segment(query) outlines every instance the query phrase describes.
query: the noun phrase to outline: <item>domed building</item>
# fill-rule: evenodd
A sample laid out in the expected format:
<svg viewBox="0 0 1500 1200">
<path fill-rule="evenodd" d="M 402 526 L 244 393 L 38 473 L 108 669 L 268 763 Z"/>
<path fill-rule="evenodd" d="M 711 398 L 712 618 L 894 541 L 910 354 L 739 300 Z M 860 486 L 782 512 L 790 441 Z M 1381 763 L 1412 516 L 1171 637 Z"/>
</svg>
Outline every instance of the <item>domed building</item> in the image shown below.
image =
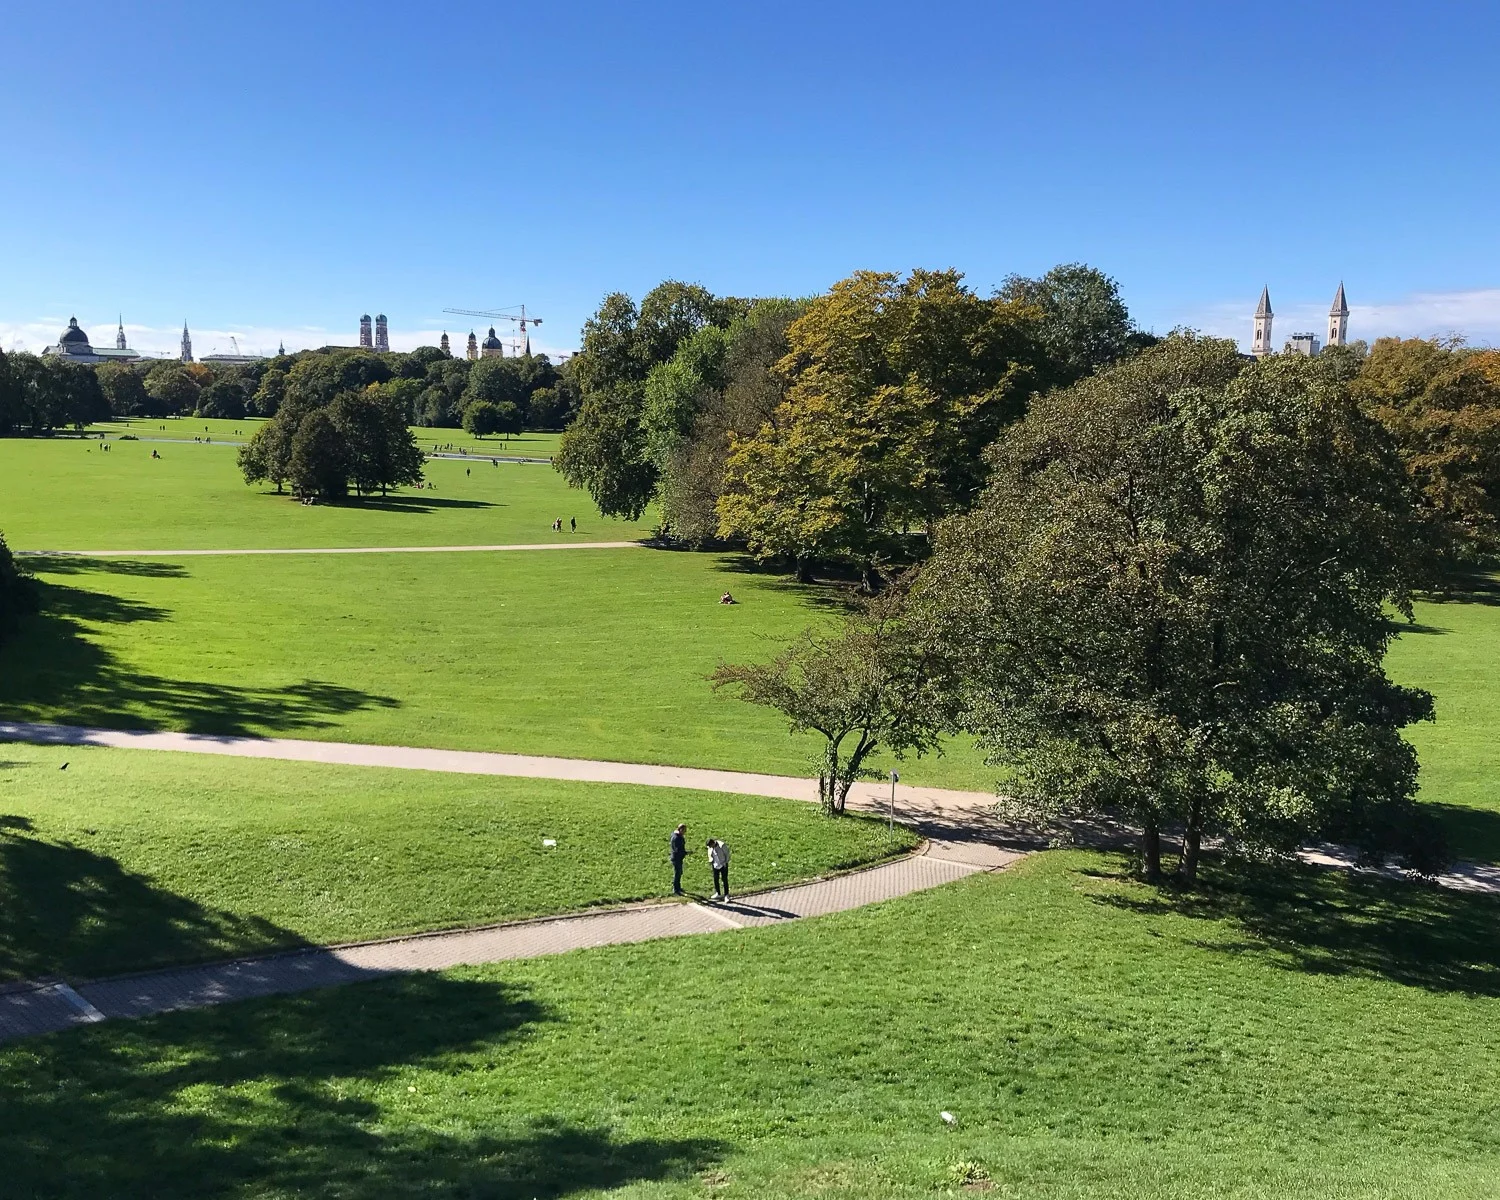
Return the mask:
<svg viewBox="0 0 1500 1200">
<path fill-rule="evenodd" d="M 46 347 L 42 354 L 62 358 L 68 361 L 85 365 L 96 365 L 107 362 L 138 362 L 142 356 L 127 346 L 122 319 L 119 325 L 114 348 L 93 348 L 87 334 L 79 325 L 76 317 L 72 317 L 56 344 Z"/>
<path fill-rule="evenodd" d="M 503 344 L 496 334 L 495 328 L 491 326 L 488 331 L 488 335 L 482 344 L 481 357 L 504 357 L 504 352 Z"/>
</svg>

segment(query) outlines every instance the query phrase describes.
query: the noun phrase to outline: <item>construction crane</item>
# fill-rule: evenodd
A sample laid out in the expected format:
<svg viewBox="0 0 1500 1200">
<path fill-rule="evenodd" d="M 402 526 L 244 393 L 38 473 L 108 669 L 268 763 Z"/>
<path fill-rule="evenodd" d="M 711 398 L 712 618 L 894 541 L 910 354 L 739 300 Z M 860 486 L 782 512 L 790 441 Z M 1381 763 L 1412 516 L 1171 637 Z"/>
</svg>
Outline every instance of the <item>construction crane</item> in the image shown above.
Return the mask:
<svg viewBox="0 0 1500 1200">
<path fill-rule="evenodd" d="M 510 321 L 516 328 L 518 337 L 512 339 L 513 353 L 520 353 L 520 343 L 524 342 L 525 353 L 530 354 L 529 339 L 526 332 L 528 325 L 541 325 L 542 318 L 528 315 L 524 304 L 500 310 L 473 310 L 450 308 L 442 310 L 448 314 L 476 317 L 491 321 Z M 519 313 L 512 310 L 519 309 Z"/>
</svg>

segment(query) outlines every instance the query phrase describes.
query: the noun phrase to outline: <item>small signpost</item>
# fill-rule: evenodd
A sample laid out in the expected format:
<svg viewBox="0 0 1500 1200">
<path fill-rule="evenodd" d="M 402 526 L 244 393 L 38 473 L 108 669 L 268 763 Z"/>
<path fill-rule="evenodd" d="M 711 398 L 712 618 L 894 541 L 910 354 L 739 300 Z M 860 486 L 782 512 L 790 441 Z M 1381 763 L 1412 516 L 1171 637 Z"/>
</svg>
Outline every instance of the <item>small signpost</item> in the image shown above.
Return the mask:
<svg viewBox="0 0 1500 1200">
<path fill-rule="evenodd" d="M 888 831 L 893 837 L 894 827 L 894 813 L 896 793 L 896 785 L 899 780 L 899 774 L 894 770 L 890 770 L 891 790 L 888 819 Z"/>
</svg>

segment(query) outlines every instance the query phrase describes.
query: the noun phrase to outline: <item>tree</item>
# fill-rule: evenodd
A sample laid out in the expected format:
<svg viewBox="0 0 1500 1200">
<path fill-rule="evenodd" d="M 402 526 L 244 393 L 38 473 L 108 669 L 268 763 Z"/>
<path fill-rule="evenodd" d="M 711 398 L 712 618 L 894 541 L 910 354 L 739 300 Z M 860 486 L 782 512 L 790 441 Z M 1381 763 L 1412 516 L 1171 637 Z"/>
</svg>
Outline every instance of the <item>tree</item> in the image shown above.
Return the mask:
<svg viewBox="0 0 1500 1200">
<path fill-rule="evenodd" d="M 1415 809 L 1416 758 L 1399 729 L 1431 714 L 1431 696 L 1387 680 L 1381 662 L 1393 632 L 1385 605 L 1409 612 L 1411 515 L 1403 472 L 1385 431 L 1361 413 L 1346 382 L 1320 360 L 1278 355 L 1246 368 L 1231 343 L 1177 336 L 1042 401 L 991 450 L 992 480 L 973 512 L 948 520 L 920 585 L 918 609 L 948 647 L 964 725 L 1007 773 L 1013 802 L 1031 814 L 1105 813 L 1141 826 L 1146 875 L 1161 877 L 1161 832 L 1174 824 L 1184 830 L 1179 877 L 1194 883 L 1205 836 L 1265 852 L 1289 852 L 1309 837 L 1332 837 L 1429 867 L 1435 852 Z"/>
<path fill-rule="evenodd" d="M 180 415 L 196 411 L 201 388 L 181 363 L 167 362 L 154 366 L 146 376 L 145 385 L 152 404 L 152 415 Z"/>
<path fill-rule="evenodd" d="M 97 367 L 96 376 L 113 416 L 126 417 L 139 415 L 145 412 L 150 402 L 141 374 L 130 364 L 109 362 Z"/>
<path fill-rule="evenodd" d="M 883 747 L 899 758 L 936 749 L 946 714 L 940 682 L 943 660 L 928 637 L 907 619 L 904 590 L 895 588 L 860 604 L 834 633 L 807 629 L 768 664 L 722 665 L 709 677 L 716 689 L 731 689 L 745 701 L 781 711 L 793 733 L 817 732 L 824 741 L 818 756 L 819 800 L 829 815 L 843 814 L 851 785 L 860 778 L 873 776 L 868 760 Z"/>
<path fill-rule="evenodd" d="M 1500 552 L 1500 351 L 1471 349 L 1456 341 L 1384 338 L 1377 340 L 1354 379 L 1353 388 L 1368 412 L 1385 426 L 1394 437 L 1407 472 L 1418 492 L 1430 578 L 1440 578 L 1455 565 Z"/>
<path fill-rule="evenodd" d="M 377 384 L 359 393 L 343 393 L 326 410 L 335 430 L 342 436 L 346 448 L 344 458 L 349 477 L 361 495 L 379 490 L 384 495 L 389 487 L 418 483 L 421 479 L 425 460 L 406 424 L 406 418 L 397 401 L 381 395 Z M 303 425 L 312 417 L 303 417 Z"/>
<path fill-rule="evenodd" d="M 477 436 L 482 436 L 497 433 L 519 433 L 523 427 L 519 408 L 510 401 L 491 402 L 482 400 L 470 403 L 464 410 L 463 427 L 466 431 Z"/>
<path fill-rule="evenodd" d="M 284 484 L 291 475 L 292 440 L 297 428 L 288 421 L 273 419 L 257 429 L 248 442 L 239 448 L 237 455 L 238 465 L 247 484 L 268 481 L 273 483 L 278 494 L 283 491 Z"/>
<path fill-rule="evenodd" d="M 2 535 L 0 535 L 0 642 L 5 641 L 14 633 L 22 617 L 36 611 L 38 606 L 37 590 L 33 577 L 17 564 Z"/>
<path fill-rule="evenodd" d="M 325 408 L 317 408 L 307 414 L 298 425 L 291 441 L 289 473 L 293 494 L 302 497 L 314 496 L 329 500 L 341 498 L 347 494 L 351 466 L 348 443 Z"/>
<path fill-rule="evenodd" d="M 204 417 L 236 420 L 242 418 L 246 411 L 246 395 L 242 384 L 236 379 L 220 378 L 208 385 L 200 394 L 196 413 Z"/>
<path fill-rule="evenodd" d="M 285 360 L 278 358 L 263 374 L 256 390 L 247 407 L 249 414 L 264 417 L 271 417 L 275 416 L 285 394 L 287 375 L 287 368 L 281 365 Z"/>
<path fill-rule="evenodd" d="M 710 325 L 698 330 L 680 342 L 670 359 L 653 367 L 646 377 L 643 396 L 642 425 L 645 453 L 660 474 L 692 433 L 698 416 L 712 392 L 722 390 L 726 383 L 725 370 L 732 335 L 730 330 Z"/>
<path fill-rule="evenodd" d="M 1039 278 L 1031 279 L 1016 275 L 1008 276 L 998 294 L 1003 298 L 1036 307 L 1042 313 L 1041 339 L 1049 358 L 1049 383 L 1066 385 L 1126 356 L 1153 339 L 1136 334 L 1116 281 L 1094 268 L 1081 263 L 1058 265 Z"/>
<path fill-rule="evenodd" d="M 811 559 L 840 561 L 856 566 L 872 586 L 882 563 L 909 557 L 919 549 L 911 533 L 923 534 L 939 516 L 966 505 L 983 481 L 982 448 L 1022 412 L 1040 360 L 1035 310 L 1006 301 L 981 299 L 964 287 L 958 272 L 914 271 L 905 281 L 890 273 L 861 272 L 836 284 L 787 329 L 789 352 L 779 366 L 787 391 L 772 417 L 751 435 L 731 437 L 718 513 L 721 537 L 743 537 L 759 557 L 790 556 L 803 572 Z"/>
<path fill-rule="evenodd" d="M 570 485 L 588 490 L 603 513 L 637 520 L 654 498 L 659 471 L 648 450 L 642 421 L 647 379 L 653 369 L 671 359 L 681 343 L 709 325 L 726 326 L 746 309 L 743 302 L 715 297 L 699 286 L 668 280 L 644 296 L 639 311 L 629 297 L 620 293 L 608 295 L 584 327 L 583 348 L 569 363 L 582 396 L 578 414 L 563 436 L 555 464 Z"/>
</svg>

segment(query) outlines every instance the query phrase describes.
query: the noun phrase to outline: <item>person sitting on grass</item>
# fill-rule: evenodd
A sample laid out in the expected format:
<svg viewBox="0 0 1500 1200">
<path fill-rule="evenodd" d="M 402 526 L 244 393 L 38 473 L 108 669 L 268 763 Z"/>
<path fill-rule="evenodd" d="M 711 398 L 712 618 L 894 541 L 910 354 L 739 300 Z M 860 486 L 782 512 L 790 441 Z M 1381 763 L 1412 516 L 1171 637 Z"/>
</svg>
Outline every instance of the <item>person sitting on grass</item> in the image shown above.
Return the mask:
<svg viewBox="0 0 1500 1200">
<path fill-rule="evenodd" d="M 721 840 L 711 838 L 705 843 L 713 877 L 714 894 L 712 899 L 728 902 L 730 898 L 728 875 L 730 856 L 729 846 Z"/>
<path fill-rule="evenodd" d="M 722 605 L 731 605 L 737 603 L 730 592 L 727 591 L 721 595 L 719 602 Z"/>
</svg>

